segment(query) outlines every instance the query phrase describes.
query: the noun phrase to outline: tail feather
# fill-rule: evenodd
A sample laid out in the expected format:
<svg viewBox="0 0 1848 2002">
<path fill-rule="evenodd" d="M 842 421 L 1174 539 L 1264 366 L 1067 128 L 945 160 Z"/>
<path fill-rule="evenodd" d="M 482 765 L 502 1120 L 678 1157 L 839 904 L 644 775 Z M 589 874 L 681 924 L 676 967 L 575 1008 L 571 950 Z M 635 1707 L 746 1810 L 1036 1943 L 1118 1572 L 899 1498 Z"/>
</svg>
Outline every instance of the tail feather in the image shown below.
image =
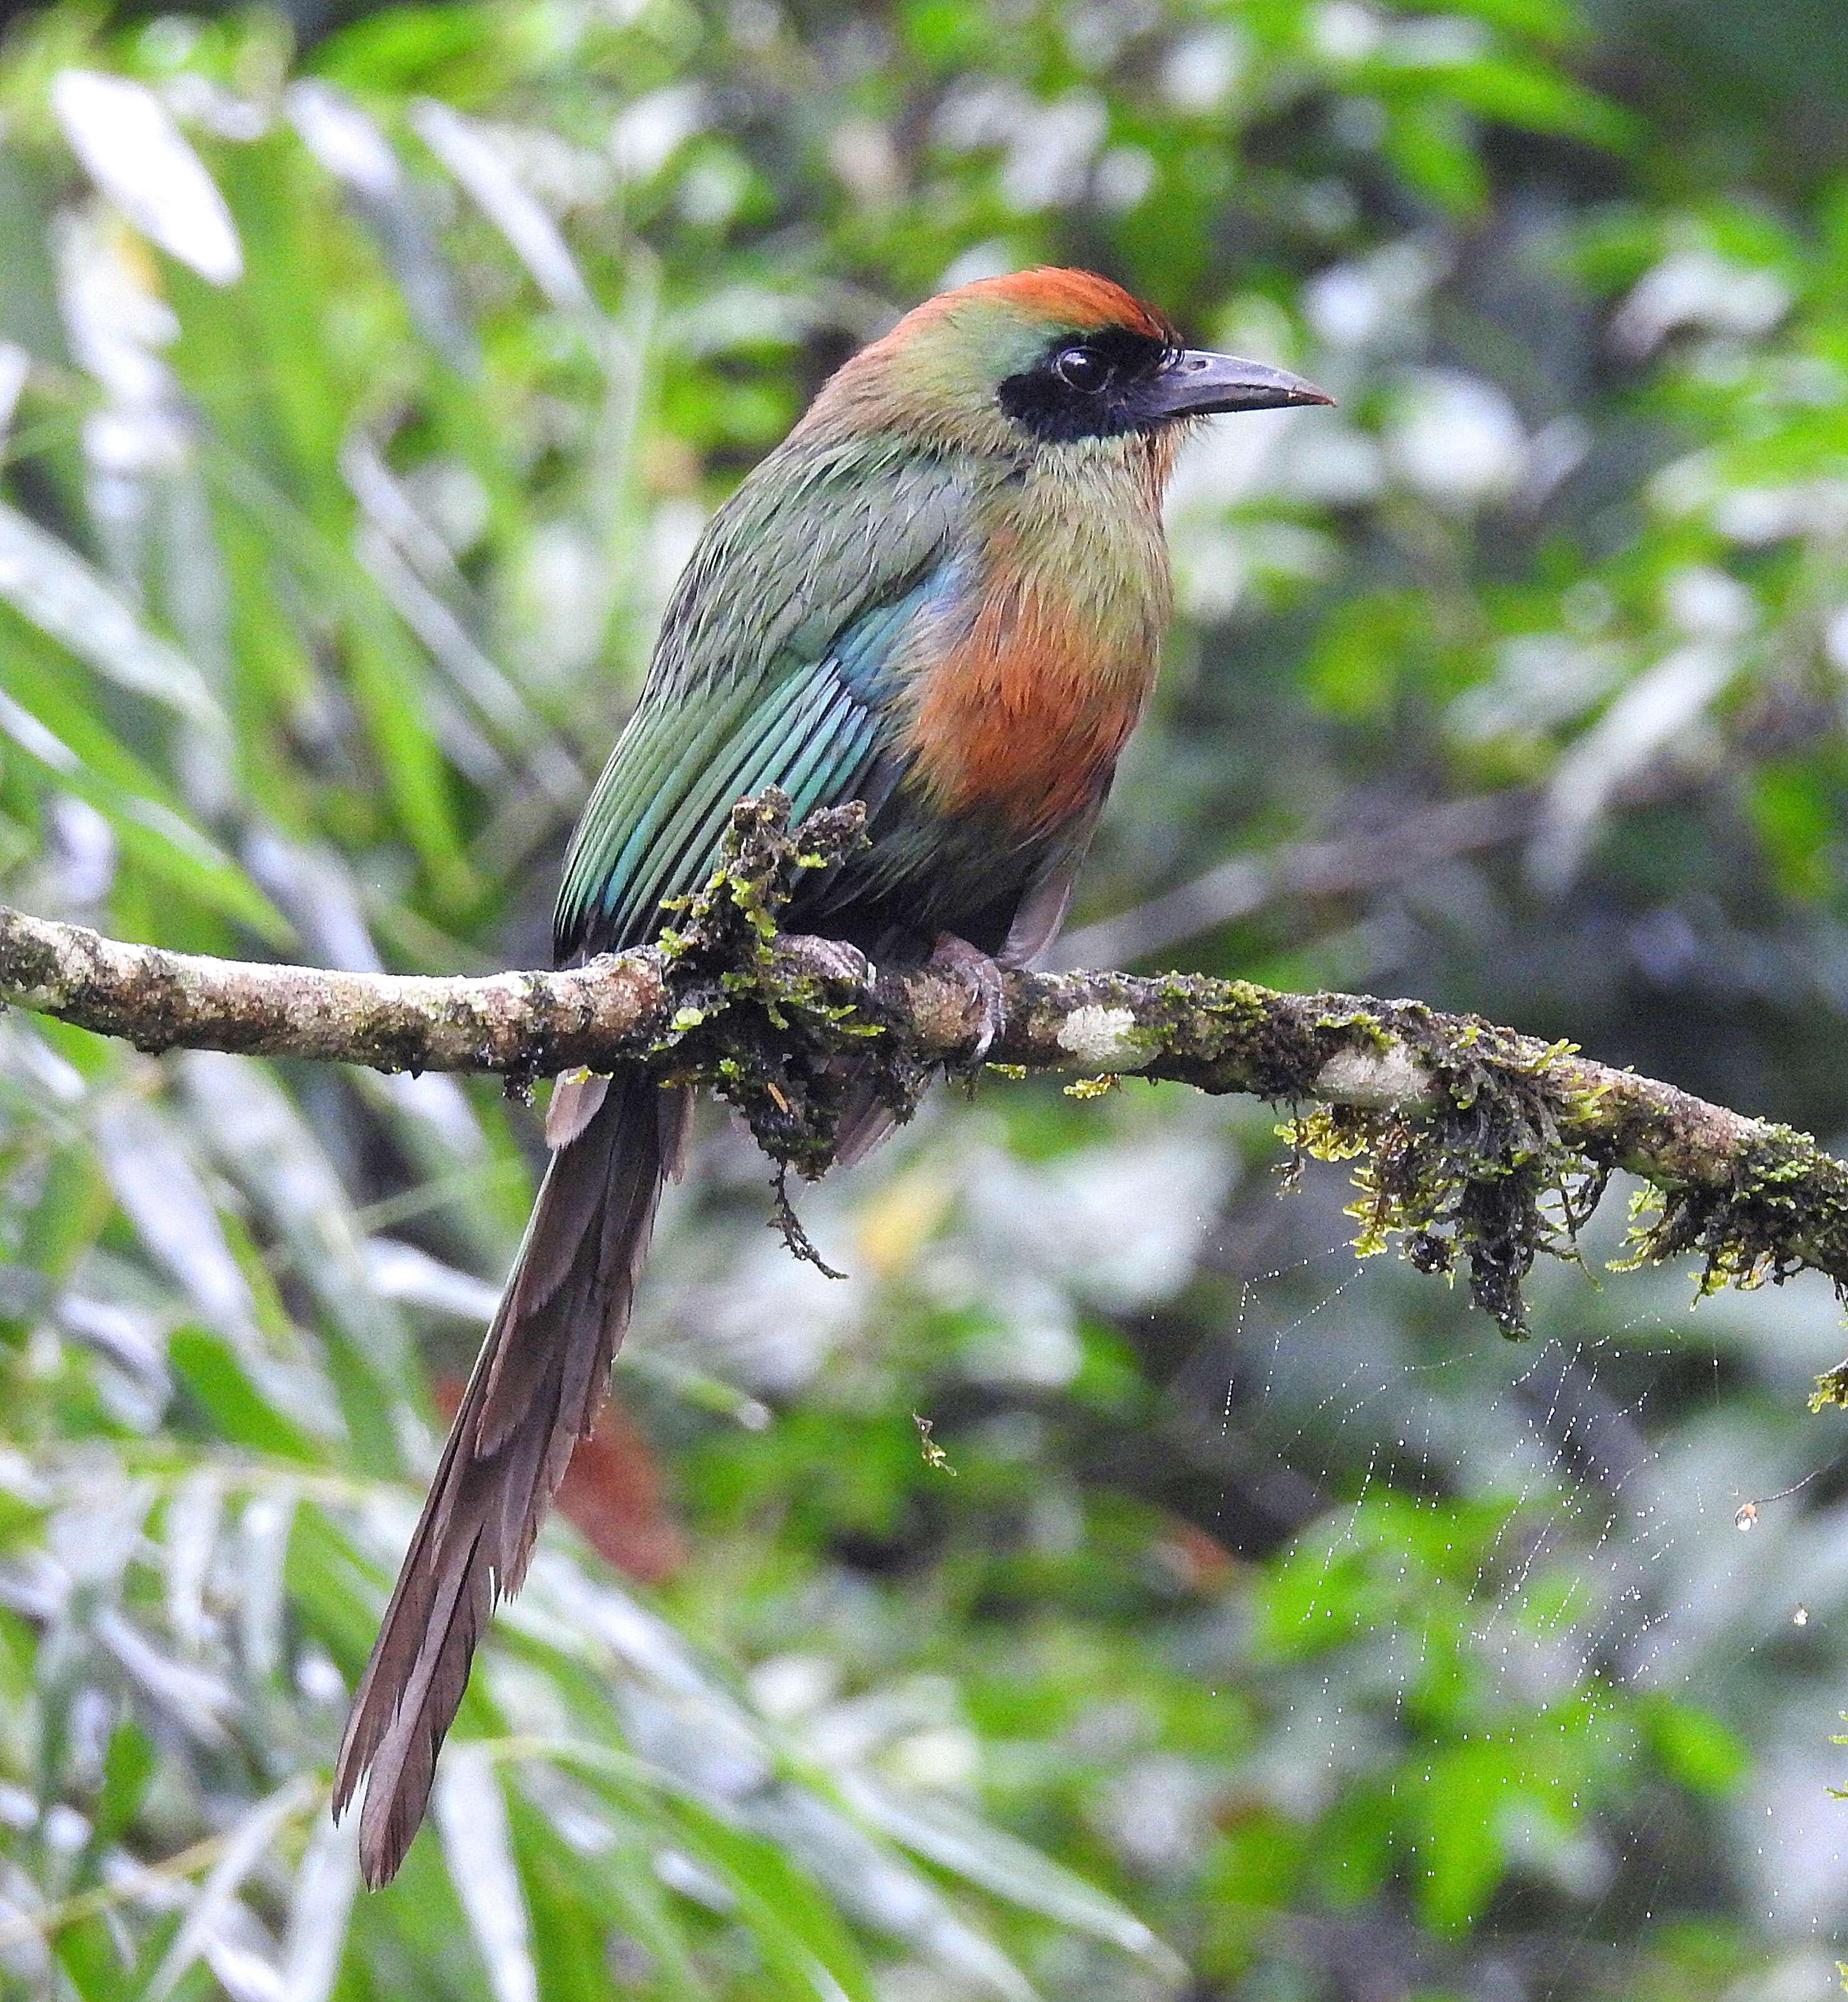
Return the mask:
<svg viewBox="0 0 1848 2002">
<path fill-rule="evenodd" d="M 508 1285 L 457 1414 L 354 1705 L 335 1771 L 334 1812 L 342 1814 L 369 1771 L 360 1826 L 361 1868 L 375 1888 L 395 1874 L 427 1805 L 438 1752 L 462 1697 L 472 1653 L 496 1600 L 519 1589 L 540 1524 L 579 1439 L 591 1429 L 629 1310 L 665 1177 L 679 1174 L 692 1101 L 685 1090 L 662 1090 L 640 1077 L 567 1080 L 557 1086 L 547 1130 L 555 1152 Z"/>
</svg>

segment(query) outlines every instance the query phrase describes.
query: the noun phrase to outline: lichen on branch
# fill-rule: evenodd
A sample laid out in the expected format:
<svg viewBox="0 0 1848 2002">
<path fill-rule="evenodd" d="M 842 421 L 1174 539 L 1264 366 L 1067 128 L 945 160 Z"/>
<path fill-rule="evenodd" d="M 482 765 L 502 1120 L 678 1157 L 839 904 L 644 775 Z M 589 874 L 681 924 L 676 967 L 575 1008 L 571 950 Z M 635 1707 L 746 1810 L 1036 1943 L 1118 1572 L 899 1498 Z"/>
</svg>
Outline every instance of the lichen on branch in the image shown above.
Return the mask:
<svg viewBox="0 0 1848 2002">
<path fill-rule="evenodd" d="M 1473 1298 L 1511 1334 L 1523 1331 L 1522 1283 L 1539 1253 L 1574 1255 L 1576 1235 L 1619 1168 L 1650 1184 L 1651 1203 L 1632 1222 L 1632 1262 L 1695 1257 L 1703 1289 L 1780 1280 L 1808 1267 L 1848 1292 L 1848 1167 L 1800 1132 L 1755 1119 L 1512 1030 L 1411 1003 L 1336 994 L 1295 995 L 1201 976 L 997 971 L 1006 1022 L 985 1057 L 996 1069 L 1141 1078 L 1263 1097 L 1284 1109 L 1295 1150 L 1351 1163 L 1359 1250 L 1399 1243 L 1421 1270 L 1466 1274 Z M 778 921 L 804 880 L 839 864 L 865 835 L 857 807 L 814 815 L 792 828 L 787 800 L 773 793 L 736 807 L 721 861 L 698 895 L 671 909 L 657 944 L 566 969 L 452 978 L 357 974 L 176 955 L 0 907 L 0 998 L 155 1052 L 182 1046 L 400 1069 L 493 1072 L 523 1081 L 567 1070 L 643 1064 L 663 1079 L 710 1086 L 737 1106 L 777 1166 L 813 1177 L 832 1163 L 840 1120 L 856 1090 L 906 1118 L 933 1074 L 974 1063 L 985 1021 L 983 982 L 954 964 L 881 970 L 841 942 L 779 933 Z M 1848 1399 L 1846 1372 L 1821 1386 L 1832 1402 Z"/>
</svg>

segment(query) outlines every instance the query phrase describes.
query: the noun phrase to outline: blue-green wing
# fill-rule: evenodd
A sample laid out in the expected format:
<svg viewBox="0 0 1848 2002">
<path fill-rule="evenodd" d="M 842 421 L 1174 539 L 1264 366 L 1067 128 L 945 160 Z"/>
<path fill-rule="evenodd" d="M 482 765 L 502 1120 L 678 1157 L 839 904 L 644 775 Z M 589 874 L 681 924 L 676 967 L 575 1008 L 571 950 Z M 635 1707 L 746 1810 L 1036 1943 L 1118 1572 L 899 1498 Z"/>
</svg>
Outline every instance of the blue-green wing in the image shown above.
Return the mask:
<svg viewBox="0 0 1848 2002">
<path fill-rule="evenodd" d="M 870 468 L 863 462 L 780 469 L 770 461 L 713 524 L 670 607 L 644 694 L 586 810 L 567 862 L 555 926 L 558 953 L 624 949 L 653 935 L 662 901 L 695 889 L 713 865 L 732 805 L 775 784 L 790 795 L 797 814 L 861 796 L 875 765 L 890 748 L 891 667 L 919 627 L 954 606 L 964 576 L 954 553 L 961 498 L 940 468 Z"/>
</svg>

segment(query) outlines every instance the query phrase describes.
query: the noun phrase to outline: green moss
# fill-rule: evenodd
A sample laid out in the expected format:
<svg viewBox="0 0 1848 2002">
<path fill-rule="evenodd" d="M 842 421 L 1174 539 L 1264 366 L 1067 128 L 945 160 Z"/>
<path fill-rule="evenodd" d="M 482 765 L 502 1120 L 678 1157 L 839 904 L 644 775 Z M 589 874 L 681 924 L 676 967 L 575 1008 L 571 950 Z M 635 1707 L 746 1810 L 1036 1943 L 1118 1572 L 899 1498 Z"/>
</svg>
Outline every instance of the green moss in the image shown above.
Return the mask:
<svg viewBox="0 0 1848 2002">
<path fill-rule="evenodd" d="M 1319 1031 L 1344 1031 L 1351 1032 L 1379 1054 L 1385 1054 L 1395 1047 L 1394 1038 L 1375 1014 L 1365 1010 L 1355 1010 L 1341 1013 L 1326 1013 L 1318 1017 L 1314 1026 Z"/>
<path fill-rule="evenodd" d="M 1272 1025 L 1268 991 L 1242 981 L 1223 982 L 1173 973 L 1159 979 L 1152 1003 L 1139 995 L 1135 1010 L 1139 1028 L 1152 1049 L 1183 1048 L 1208 1063 L 1244 1049 L 1267 1036 Z"/>
<path fill-rule="evenodd" d="M 1291 1144 L 1295 1156 L 1289 1170 L 1293 1178 L 1306 1158 L 1334 1162 L 1349 1160 L 1369 1152 L 1376 1143 L 1377 1121 L 1367 1114 L 1345 1107 L 1317 1105 L 1277 1128 L 1278 1135 Z"/>
<path fill-rule="evenodd" d="M 1548 1073 L 1570 1046 L 1556 1045 L 1536 1056 L 1505 1033 L 1473 1020 L 1445 1031 L 1422 1006 L 1405 1004 L 1379 1010 L 1344 1008 L 1316 1017 L 1316 1070 L 1341 1048 L 1358 1047 L 1373 1055 L 1406 1046 L 1434 1079 L 1431 1099 L 1405 1111 L 1320 1107 L 1299 1115 L 1284 1130 L 1300 1155 L 1355 1162 L 1355 1251 L 1374 1256 L 1398 1240 L 1417 1268 L 1435 1275 L 1466 1271 L 1472 1298 L 1512 1338 L 1527 1332 L 1523 1283 L 1540 1253 L 1577 1258 L 1577 1233 L 1602 1193 L 1609 1169 L 1561 1138 L 1560 1101 Z"/>
<path fill-rule="evenodd" d="M 1435 1081 L 1431 1097 L 1403 1111 L 1323 1108 L 1299 1114 L 1282 1129 L 1298 1153 L 1355 1163 L 1356 1253 L 1374 1255 L 1396 1241 L 1421 1271 L 1466 1273 L 1473 1298 L 1512 1336 L 1525 1331 L 1523 1281 L 1541 1253 L 1578 1259 L 1578 1237 L 1619 1163 L 1641 1156 L 1659 1163 L 1686 1159 L 1688 1179 L 1648 1189 L 1633 1208 L 1626 1268 L 1690 1255 L 1700 1260 L 1700 1292 L 1780 1282 L 1806 1264 L 1839 1271 L 1848 1259 L 1848 1175 L 1809 1136 L 1780 1126 L 1759 1127 L 1743 1149 L 1729 1131 L 1715 1138 L 1682 1129 L 1672 1114 L 1652 1106 L 1625 1118 L 1612 1116 L 1609 1086 L 1574 1084 L 1575 1046 L 1563 1041 L 1540 1048 L 1486 1022 L 1442 1023 L 1416 1006 L 1341 1006 L 1313 1017 L 1313 1049 L 1295 1048 L 1295 1092 L 1306 1095 L 1327 1059 L 1346 1049 L 1376 1053 L 1403 1045 Z M 1818 1386 L 1822 1400 L 1848 1402 L 1848 1366 Z M 1724 1165 L 1717 1177 L 1709 1148 Z"/>
<path fill-rule="evenodd" d="M 776 952 L 779 919 L 807 874 L 835 866 L 866 839 L 860 805 L 816 813 L 792 829 L 789 800 L 773 788 L 734 807 L 720 860 L 699 892 L 677 904 L 678 925 L 661 941 L 671 966 L 678 1005 L 651 1055 L 662 1075 L 704 1079 L 740 1111 L 782 1176 L 791 1169 L 811 1179 L 833 1163 L 841 1121 L 849 1108 L 849 1076 L 870 1079 L 877 1097 L 903 1118 L 915 1104 L 925 1073 L 880 1044 L 884 1031 L 823 975 L 794 968 Z M 805 1243 L 780 1194 L 778 1213 L 793 1243 Z M 850 1052 L 852 1067 L 838 1061 Z"/>
<path fill-rule="evenodd" d="M 1680 1185 L 1660 1191 L 1632 1216 L 1628 1266 L 1693 1254 L 1703 1261 L 1700 1286 L 1703 1296 L 1727 1285 L 1746 1287 L 1781 1282 L 1808 1261 L 1808 1252 L 1818 1246 L 1848 1241 L 1848 1198 L 1831 1199 L 1822 1187 L 1833 1164 L 1810 1136 L 1783 1126 L 1766 1126 L 1756 1141 L 1735 1159 L 1725 1183 Z"/>
</svg>

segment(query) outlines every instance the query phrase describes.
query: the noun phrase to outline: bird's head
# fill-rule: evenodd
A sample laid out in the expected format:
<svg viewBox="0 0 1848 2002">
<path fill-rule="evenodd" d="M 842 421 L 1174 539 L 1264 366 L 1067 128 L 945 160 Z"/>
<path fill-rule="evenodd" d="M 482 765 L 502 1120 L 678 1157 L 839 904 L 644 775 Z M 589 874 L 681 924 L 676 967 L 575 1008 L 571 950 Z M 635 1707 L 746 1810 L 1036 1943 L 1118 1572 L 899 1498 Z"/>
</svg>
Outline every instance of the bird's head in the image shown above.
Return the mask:
<svg viewBox="0 0 1848 2002">
<path fill-rule="evenodd" d="M 919 443 L 1016 459 L 1062 448 L 1093 453 L 1101 441 L 1163 440 L 1186 423 L 1217 413 L 1331 403 L 1332 399 L 1301 378 L 1260 363 L 1186 347 L 1166 318 L 1111 281 L 1083 271 L 1044 268 L 975 281 L 929 299 L 847 364 L 825 389 L 813 413 L 817 424 L 894 433 Z"/>
</svg>

